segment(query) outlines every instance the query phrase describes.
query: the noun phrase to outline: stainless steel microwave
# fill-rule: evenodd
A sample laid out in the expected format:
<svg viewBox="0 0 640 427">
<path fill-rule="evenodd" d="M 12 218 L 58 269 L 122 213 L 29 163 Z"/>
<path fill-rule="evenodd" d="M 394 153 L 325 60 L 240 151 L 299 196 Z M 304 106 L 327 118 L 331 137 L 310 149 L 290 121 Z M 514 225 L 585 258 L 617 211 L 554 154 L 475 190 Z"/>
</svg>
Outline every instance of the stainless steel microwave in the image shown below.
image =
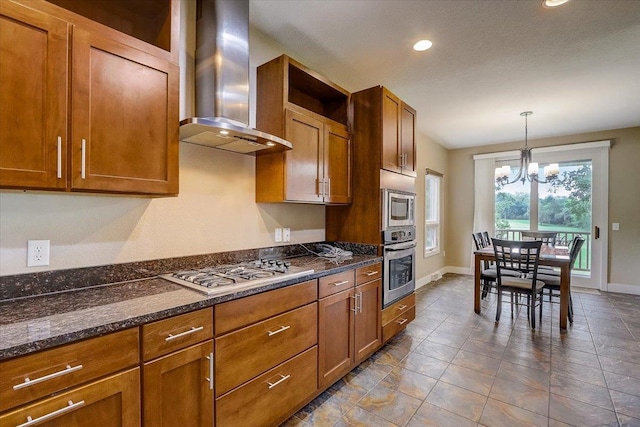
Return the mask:
<svg viewBox="0 0 640 427">
<path fill-rule="evenodd" d="M 386 230 L 393 227 L 399 227 L 414 226 L 415 194 L 398 190 L 382 189 L 382 230 Z"/>
</svg>

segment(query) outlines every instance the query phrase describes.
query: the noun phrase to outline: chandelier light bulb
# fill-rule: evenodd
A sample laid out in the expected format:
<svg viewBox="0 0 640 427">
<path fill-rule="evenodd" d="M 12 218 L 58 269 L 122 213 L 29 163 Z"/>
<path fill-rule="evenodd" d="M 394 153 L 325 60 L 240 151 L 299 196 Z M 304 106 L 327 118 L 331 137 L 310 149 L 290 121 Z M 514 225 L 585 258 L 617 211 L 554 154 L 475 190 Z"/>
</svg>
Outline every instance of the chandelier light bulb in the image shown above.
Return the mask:
<svg viewBox="0 0 640 427">
<path fill-rule="evenodd" d="M 429 40 L 424 39 L 426 40 L 421 40 L 417 42 L 413 45 L 413 49 L 417 51 L 423 51 L 427 50 L 432 47 L 433 43 Z"/>
</svg>

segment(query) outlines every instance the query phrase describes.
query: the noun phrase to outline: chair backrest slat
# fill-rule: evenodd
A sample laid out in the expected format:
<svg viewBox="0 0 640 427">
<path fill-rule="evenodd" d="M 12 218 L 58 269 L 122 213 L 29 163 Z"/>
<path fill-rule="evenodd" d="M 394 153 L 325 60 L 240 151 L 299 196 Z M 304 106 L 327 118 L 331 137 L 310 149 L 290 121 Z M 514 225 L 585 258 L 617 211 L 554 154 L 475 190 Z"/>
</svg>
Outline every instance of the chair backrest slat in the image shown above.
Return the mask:
<svg viewBox="0 0 640 427">
<path fill-rule="evenodd" d="M 498 276 L 500 276 L 500 269 L 516 270 L 526 274 L 533 273 L 535 281 L 535 275 L 537 274 L 537 270 L 542 241 L 538 240 L 526 241 L 516 241 L 496 239 L 492 239 L 498 272 Z"/>
<path fill-rule="evenodd" d="M 523 240 L 538 240 L 543 242 L 541 243 L 551 246 L 555 246 L 556 235 L 559 233 L 555 232 L 529 231 L 522 231 L 521 234 Z"/>
</svg>

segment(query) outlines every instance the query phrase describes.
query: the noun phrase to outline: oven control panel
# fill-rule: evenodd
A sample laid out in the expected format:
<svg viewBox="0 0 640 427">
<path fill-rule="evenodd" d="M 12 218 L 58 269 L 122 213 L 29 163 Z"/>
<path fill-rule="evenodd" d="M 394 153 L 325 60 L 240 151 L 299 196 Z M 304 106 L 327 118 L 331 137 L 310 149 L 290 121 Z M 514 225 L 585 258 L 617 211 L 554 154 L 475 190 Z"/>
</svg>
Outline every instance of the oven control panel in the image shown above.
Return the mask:
<svg viewBox="0 0 640 427">
<path fill-rule="evenodd" d="M 390 244 L 408 241 L 415 240 L 416 236 L 416 231 L 414 225 L 409 227 L 403 227 L 391 228 L 383 231 L 383 244 Z"/>
</svg>

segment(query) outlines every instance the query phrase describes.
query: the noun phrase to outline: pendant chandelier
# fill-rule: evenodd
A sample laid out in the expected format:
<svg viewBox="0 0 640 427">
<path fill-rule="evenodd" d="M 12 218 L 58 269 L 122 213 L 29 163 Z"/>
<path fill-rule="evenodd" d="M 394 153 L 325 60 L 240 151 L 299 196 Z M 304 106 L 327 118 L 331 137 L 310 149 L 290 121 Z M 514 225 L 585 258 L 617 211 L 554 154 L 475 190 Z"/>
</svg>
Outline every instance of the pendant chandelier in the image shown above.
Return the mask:
<svg viewBox="0 0 640 427">
<path fill-rule="evenodd" d="M 531 162 L 531 149 L 528 145 L 528 127 L 527 119 L 529 115 L 534 114 L 530 111 L 526 111 L 519 114 L 525 117 L 525 143 L 524 147 L 520 149 L 520 167 L 517 175 L 511 182 L 509 179 L 511 172 L 511 167 L 507 165 L 495 169 L 495 179 L 497 188 L 501 189 L 506 185 L 516 183 L 519 179 L 524 185 L 527 180 L 530 182 L 549 183 L 558 177 L 559 171 L 559 167 L 558 163 L 554 163 L 550 164 L 544 168 L 544 172 L 545 180 L 539 180 L 539 166 L 537 162 Z"/>
</svg>

